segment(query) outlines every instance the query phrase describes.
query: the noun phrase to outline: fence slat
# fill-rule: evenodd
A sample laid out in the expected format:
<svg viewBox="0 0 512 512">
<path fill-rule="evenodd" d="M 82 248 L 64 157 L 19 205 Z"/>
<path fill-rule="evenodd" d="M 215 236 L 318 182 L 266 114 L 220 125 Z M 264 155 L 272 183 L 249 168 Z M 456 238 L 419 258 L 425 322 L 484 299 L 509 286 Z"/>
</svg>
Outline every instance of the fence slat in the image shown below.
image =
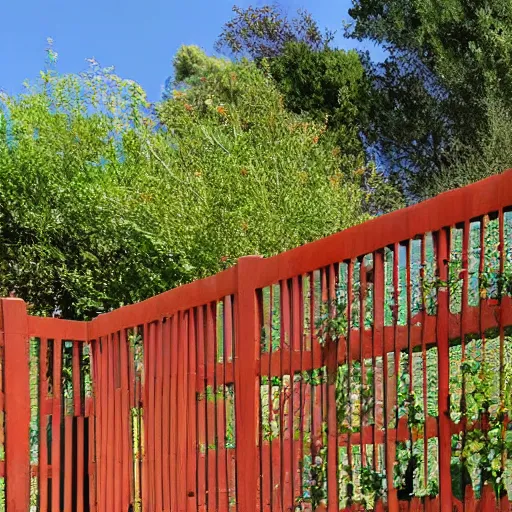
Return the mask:
<svg viewBox="0 0 512 512">
<path fill-rule="evenodd" d="M 446 284 L 448 280 L 448 243 L 446 229 L 436 232 L 436 252 L 438 272 L 441 285 L 438 289 L 437 302 L 438 311 L 437 318 L 438 370 L 438 378 L 439 388 L 438 393 L 439 449 L 439 492 L 441 512 L 451 512 L 452 502 L 451 475 L 451 441 L 449 395 L 449 353 L 448 324 L 449 302 Z"/>
<path fill-rule="evenodd" d="M 162 403 L 163 413 L 163 422 L 162 426 L 163 436 L 163 457 L 162 461 L 163 467 L 162 471 L 163 491 L 163 511 L 170 512 L 171 508 L 170 489 L 170 417 L 174 415 L 173 407 L 170 403 L 171 359 L 171 349 L 170 342 L 171 322 L 169 318 L 164 318 L 161 331 L 162 337 L 163 378 L 163 399 Z"/>
<path fill-rule="evenodd" d="M 61 418 L 62 414 L 61 395 L 62 356 L 62 340 L 56 338 L 53 342 L 53 378 L 52 383 L 53 387 L 52 392 L 52 438 L 51 460 L 52 472 L 52 512 L 60 512 L 61 484 Z"/>
</svg>

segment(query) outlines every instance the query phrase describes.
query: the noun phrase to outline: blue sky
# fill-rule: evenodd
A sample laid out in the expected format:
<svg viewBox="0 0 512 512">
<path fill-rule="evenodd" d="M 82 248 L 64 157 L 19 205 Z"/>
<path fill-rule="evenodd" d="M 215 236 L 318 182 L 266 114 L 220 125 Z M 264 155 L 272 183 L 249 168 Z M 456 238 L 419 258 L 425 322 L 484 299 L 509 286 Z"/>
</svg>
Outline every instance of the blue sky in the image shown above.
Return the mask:
<svg viewBox="0 0 512 512">
<path fill-rule="evenodd" d="M 258 5 L 271 2 L 237 0 L 101 0 L 6 0 L 2 6 L 2 27 L 0 31 L 0 88 L 9 93 L 22 92 L 22 84 L 25 79 L 35 79 L 44 66 L 46 39 L 51 36 L 54 40 L 54 48 L 59 54 L 58 71 L 63 73 L 83 71 L 87 66 L 85 59 L 93 57 L 103 66 L 114 66 L 118 75 L 138 81 L 146 90 L 151 101 L 159 99 L 164 81 L 171 72 L 172 57 L 180 44 L 196 44 L 213 53 L 213 44 L 221 30 L 222 24 L 231 17 L 231 9 L 234 3 L 241 6 Z M 310 11 L 321 26 L 338 31 L 335 43 L 340 48 L 368 48 L 377 59 L 383 54 L 371 45 L 362 45 L 342 37 L 342 21 L 347 20 L 351 0 L 284 0 L 281 4 L 290 14 L 302 7 Z"/>
</svg>

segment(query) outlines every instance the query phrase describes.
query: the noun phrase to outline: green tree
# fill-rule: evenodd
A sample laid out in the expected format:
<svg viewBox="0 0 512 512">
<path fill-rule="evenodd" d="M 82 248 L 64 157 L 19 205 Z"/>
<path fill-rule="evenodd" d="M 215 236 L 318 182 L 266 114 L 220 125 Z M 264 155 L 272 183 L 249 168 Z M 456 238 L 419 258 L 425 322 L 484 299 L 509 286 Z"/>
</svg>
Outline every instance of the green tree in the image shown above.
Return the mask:
<svg viewBox="0 0 512 512">
<path fill-rule="evenodd" d="M 246 8 L 234 7 L 235 16 L 225 24 L 216 45 L 217 49 L 227 51 L 236 57 L 247 56 L 254 60 L 258 66 L 273 77 L 284 98 L 286 107 L 295 113 L 304 114 L 317 121 L 326 122 L 327 134 L 340 148 L 346 158 L 363 154 L 367 139 L 371 98 L 369 84 L 359 55 L 354 51 L 346 51 L 332 48 L 333 33 L 322 33 L 316 22 L 307 11 L 299 11 L 295 17 L 288 17 L 278 7 L 266 5 L 258 8 Z M 361 180 L 370 200 L 366 207 L 373 214 L 385 212 L 401 207 L 404 202 L 398 180 L 372 172 Z M 366 159 L 366 169 L 375 168 L 367 153 Z"/>
<path fill-rule="evenodd" d="M 349 35 L 358 39 L 368 39 L 383 46 L 389 55 L 383 63 L 377 64 L 366 61 L 367 71 L 373 83 L 373 97 L 368 141 L 378 148 L 390 167 L 398 172 L 409 182 L 410 190 L 417 197 L 422 197 L 433 176 L 448 176 L 461 174 L 457 170 L 470 150 L 472 160 L 482 156 L 488 138 L 495 125 L 496 103 L 507 112 L 511 109 L 512 87 L 512 4 L 503 0 L 424 2 L 417 0 L 355 0 L 350 14 L 356 22 L 347 30 Z"/>
<path fill-rule="evenodd" d="M 325 125 L 289 112 L 274 82 L 252 63 L 244 62 L 209 67 L 206 74 L 158 106 L 148 104 L 143 90 L 135 83 L 116 76 L 112 69 L 102 69 L 92 60 L 90 70 L 79 75 L 60 76 L 53 71 L 42 72 L 39 82 L 20 97 L 3 96 L 0 100 L 0 294 L 5 295 L 12 290 L 30 303 L 33 313 L 47 315 L 58 309 L 65 318 L 88 318 L 106 310 L 143 299 L 193 279 L 209 275 L 233 263 L 240 256 L 253 253 L 268 256 L 334 232 L 366 219 L 365 204 L 368 198 L 361 184 L 363 156 L 350 156 L 352 165 L 327 135 Z"/>
<path fill-rule="evenodd" d="M 302 43 L 314 50 L 322 49 L 332 41 L 332 34 L 328 32 L 322 33 L 317 23 L 306 10 L 297 10 L 297 16 L 289 19 L 283 11 L 276 5 L 264 5 L 260 7 L 249 7 L 245 9 L 237 6 L 233 7 L 234 16 L 225 24 L 215 46 L 218 51 L 229 53 L 236 57 L 247 57 L 257 61 L 263 58 L 271 58 L 281 55 L 286 45 L 291 42 Z"/>
<path fill-rule="evenodd" d="M 287 43 L 280 55 L 266 61 L 270 73 L 277 83 L 279 88 L 285 99 L 287 108 L 296 113 L 305 113 L 320 122 L 327 120 L 327 124 L 336 141 L 346 154 L 360 154 L 362 150 L 360 135 L 361 128 L 366 122 L 367 87 L 364 75 L 364 70 L 358 55 L 355 51 L 344 51 L 327 47 L 314 52 L 306 43 Z"/>
<path fill-rule="evenodd" d="M 363 154 L 348 157 L 342 153 L 327 135 L 325 125 L 289 112 L 273 80 L 249 61 L 242 61 L 206 75 L 194 86 L 175 92 L 174 99 L 163 103 L 159 110 L 160 120 L 174 136 L 173 141 L 177 149 L 174 162 L 183 170 L 197 177 L 197 189 L 204 201 L 204 237 L 198 245 L 207 249 L 201 252 L 207 262 L 195 263 L 198 267 L 210 267 L 225 257 L 231 262 L 235 257 L 252 252 L 268 255 L 273 254 L 343 228 L 366 217 L 363 211 L 364 193 L 361 189 L 360 170 L 364 163 Z M 346 202 L 349 196 L 355 200 L 351 205 Z"/>
</svg>

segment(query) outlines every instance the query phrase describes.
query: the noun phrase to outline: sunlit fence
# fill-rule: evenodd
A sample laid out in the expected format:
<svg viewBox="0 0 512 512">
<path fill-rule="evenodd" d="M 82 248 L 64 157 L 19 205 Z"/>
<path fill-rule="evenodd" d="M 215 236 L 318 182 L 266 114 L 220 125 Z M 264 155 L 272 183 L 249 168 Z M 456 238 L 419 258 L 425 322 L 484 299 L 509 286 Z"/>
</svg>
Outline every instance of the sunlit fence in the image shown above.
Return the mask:
<svg viewBox="0 0 512 512">
<path fill-rule="evenodd" d="M 230 270 L 85 322 L 30 317 L 22 300 L 2 299 L 0 474 L 0 509 L 9 511 L 209 511 L 370 510 L 509 510 L 508 497 L 512 491 L 512 432 L 509 421 L 512 392 L 512 171 L 402 210 L 271 258 L 246 257 Z"/>
</svg>

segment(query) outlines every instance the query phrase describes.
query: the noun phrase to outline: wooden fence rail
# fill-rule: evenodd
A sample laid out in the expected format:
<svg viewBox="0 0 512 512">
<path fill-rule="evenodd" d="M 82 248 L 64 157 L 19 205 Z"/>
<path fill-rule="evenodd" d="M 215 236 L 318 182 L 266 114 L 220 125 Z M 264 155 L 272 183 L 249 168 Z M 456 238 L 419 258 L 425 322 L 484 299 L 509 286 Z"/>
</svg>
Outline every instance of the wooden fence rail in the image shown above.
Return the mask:
<svg viewBox="0 0 512 512">
<path fill-rule="evenodd" d="M 512 442 L 508 416 L 512 377 L 512 171 L 373 220 L 268 259 L 251 256 L 240 259 L 236 266 L 211 277 L 99 316 L 88 323 L 28 316 L 24 301 L 2 298 L 0 324 L 0 509 L 9 512 L 126 512 L 130 511 L 275 512 L 310 510 L 510 510 L 508 495 L 512 490 Z"/>
</svg>

